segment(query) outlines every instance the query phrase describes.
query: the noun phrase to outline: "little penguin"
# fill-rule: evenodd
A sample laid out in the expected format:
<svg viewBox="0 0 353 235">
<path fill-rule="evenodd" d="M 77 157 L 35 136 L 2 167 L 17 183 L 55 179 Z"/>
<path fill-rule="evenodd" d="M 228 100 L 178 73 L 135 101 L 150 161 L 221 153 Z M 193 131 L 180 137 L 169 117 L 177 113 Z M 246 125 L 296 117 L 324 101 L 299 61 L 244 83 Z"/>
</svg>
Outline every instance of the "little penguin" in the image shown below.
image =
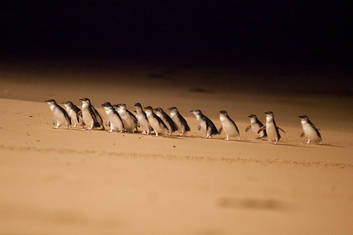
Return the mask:
<svg viewBox="0 0 353 235">
<path fill-rule="evenodd" d="M 109 128 L 109 132 L 117 131 L 122 133 L 124 130 L 124 126 L 119 114 L 116 111 L 113 107 L 110 102 L 106 102 L 101 106 L 103 107 L 106 114 L 107 119 L 106 120 L 106 126 L 110 127 Z"/>
<path fill-rule="evenodd" d="M 166 114 L 162 108 L 159 107 L 154 109 L 155 114 L 162 119 L 162 120 L 167 126 L 169 131 L 169 135 L 170 135 L 177 130 L 177 127 L 173 120 Z"/>
<path fill-rule="evenodd" d="M 82 113 L 80 109 L 74 104 L 70 101 L 68 101 L 64 103 L 64 105 L 69 116 L 71 120 L 71 124 L 74 128 L 78 126 L 79 124 L 82 125 Z"/>
<path fill-rule="evenodd" d="M 220 134 L 222 130 L 225 132 L 227 141 L 230 140 L 230 136 L 238 136 L 239 140 L 240 139 L 240 135 L 239 130 L 237 126 L 234 121 L 230 118 L 227 112 L 228 111 L 222 110 L 218 113 L 220 113 L 220 121 L 222 125 L 222 127 L 219 132 Z"/>
<path fill-rule="evenodd" d="M 133 133 L 137 131 L 137 120 L 135 116 L 127 109 L 126 104 L 119 104 L 114 106 L 116 111 L 117 111 L 121 118 L 123 122 L 125 128 L 128 132 L 132 132 Z"/>
<path fill-rule="evenodd" d="M 186 132 L 190 131 L 190 128 L 187 122 L 183 116 L 181 115 L 176 107 L 171 107 L 167 109 L 170 110 L 170 116 L 172 120 L 173 120 L 177 127 L 178 132 L 179 130 L 180 136 L 183 136 Z"/>
<path fill-rule="evenodd" d="M 322 144 L 322 139 L 321 135 L 319 131 L 311 121 L 307 115 L 300 115 L 299 118 L 301 119 L 301 123 L 303 130 L 303 134 L 302 132 L 301 137 L 304 137 L 306 140 L 306 144 L 308 144 L 312 141 L 317 143 Z"/>
<path fill-rule="evenodd" d="M 267 111 L 266 113 L 265 111 L 266 117 L 266 125 L 260 128 L 258 132 L 259 134 L 262 130 L 266 129 L 266 132 L 268 137 L 268 141 L 273 143 L 276 144 L 277 144 L 281 137 L 280 133 L 279 135 L 279 130 L 280 130 L 285 133 L 285 131 L 281 128 L 277 126 L 275 121 L 274 119 L 274 115 L 272 111 Z"/>
<path fill-rule="evenodd" d="M 104 130 L 104 126 L 102 117 L 100 115 L 96 109 L 93 106 L 88 98 L 81 98 L 80 100 L 82 103 L 82 116 L 84 127 L 85 127 L 89 130 L 94 129 L 92 128 L 97 127 Z"/>
<path fill-rule="evenodd" d="M 258 137 L 256 138 L 259 139 L 263 138 L 267 136 L 266 130 L 264 129 L 259 132 L 260 128 L 264 126 L 263 123 L 259 120 L 255 114 L 251 114 L 248 116 L 250 119 L 250 125 L 246 127 L 245 132 L 248 132 L 250 128 Z"/>
<path fill-rule="evenodd" d="M 53 113 L 53 124 L 54 128 L 58 128 L 63 125 L 67 127 L 68 129 L 71 124 L 71 120 L 66 111 L 59 105 L 58 105 L 54 99 L 49 99 L 45 101 L 49 106 L 50 109 Z"/>
<path fill-rule="evenodd" d="M 201 110 L 200 110 L 196 109 L 198 110 L 193 110 L 191 111 L 195 116 L 199 123 L 198 128 L 198 130 L 201 130 L 206 132 L 206 134 L 205 138 L 210 138 L 214 135 L 219 133 L 213 122 L 202 113 Z"/>
<path fill-rule="evenodd" d="M 153 112 L 153 108 L 150 106 L 148 106 L 144 108 L 146 113 L 147 118 L 151 126 L 154 131 L 156 136 L 157 136 L 160 134 L 164 135 L 168 134 L 169 131 L 168 128 L 161 118 L 160 118 Z"/>
<path fill-rule="evenodd" d="M 141 104 L 137 102 L 134 106 L 135 106 L 136 117 L 138 122 L 138 124 L 142 131 L 142 134 L 149 135 L 151 131 L 151 127 L 148 121 L 145 111 L 143 109 Z"/>
</svg>

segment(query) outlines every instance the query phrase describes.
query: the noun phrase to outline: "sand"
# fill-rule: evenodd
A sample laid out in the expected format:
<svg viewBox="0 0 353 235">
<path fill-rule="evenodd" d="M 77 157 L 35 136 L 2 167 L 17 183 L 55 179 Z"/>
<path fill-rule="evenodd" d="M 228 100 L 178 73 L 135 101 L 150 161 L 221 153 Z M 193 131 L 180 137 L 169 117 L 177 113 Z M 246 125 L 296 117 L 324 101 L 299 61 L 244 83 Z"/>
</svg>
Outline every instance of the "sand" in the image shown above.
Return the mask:
<svg viewBox="0 0 353 235">
<path fill-rule="evenodd" d="M 137 78 L 151 71 L 143 70 L 102 73 L 98 71 L 92 72 L 17 71 L 12 67 L 8 69 L 2 68 L 0 84 L 0 186 L 0 234 L 193 234 L 197 235 L 228 234 L 353 234 L 353 127 L 352 120 L 353 114 L 351 97 L 286 93 L 263 93 L 235 86 L 222 89 L 222 85 L 210 83 L 199 85 L 198 80 L 190 86 L 172 78 L 179 75 L 170 75 L 171 79 L 155 76 L 147 80 Z M 70 99 L 77 104 L 80 97 L 90 97 L 96 107 L 108 100 L 114 103 L 126 103 L 130 109 L 137 100 L 146 105 L 166 107 L 178 106 L 188 121 L 192 130 L 186 137 L 161 137 L 112 133 L 97 130 L 89 131 L 73 129 L 53 129 L 51 125 L 52 114 L 43 100 L 54 97 L 59 103 Z M 241 132 L 241 140 L 224 141 L 224 135 L 209 139 L 200 138 L 196 121 L 188 111 L 198 107 L 220 127 L 216 112 L 225 108 L 238 125 Z M 248 123 L 247 114 L 254 113 L 264 120 L 263 111 L 272 110 L 275 114 L 278 125 L 287 131 L 278 145 L 255 139 L 253 134 L 243 132 Z M 301 129 L 298 114 L 307 114 L 320 129 L 324 140 L 324 145 L 306 145 L 300 137 Z M 194 74 L 184 75 L 185 79 Z"/>
</svg>

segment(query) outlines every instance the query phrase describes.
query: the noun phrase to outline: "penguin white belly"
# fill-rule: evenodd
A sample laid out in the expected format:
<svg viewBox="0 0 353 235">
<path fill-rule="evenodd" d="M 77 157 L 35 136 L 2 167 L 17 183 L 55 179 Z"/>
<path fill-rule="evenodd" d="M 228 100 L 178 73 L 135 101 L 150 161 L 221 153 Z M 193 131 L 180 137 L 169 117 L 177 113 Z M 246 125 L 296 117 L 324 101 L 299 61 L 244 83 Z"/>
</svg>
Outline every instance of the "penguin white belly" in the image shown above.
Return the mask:
<svg viewBox="0 0 353 235">
<path fill-rule="evenodd" d="M 71 109 L 68 113 L 71 118 L 71 121 L 74 126 L 76 126 L 78 124 L 78 120 L 77 113 Z"/>
<path fill-rule="evenodd" d="M 175 115 L 171 115 L 171 119 L 173 120 L 176 125 L 178 129 L 178 131 L 181 131 L 182 130 L 182 126 L 181 122 L 177 116 Z"/>
<path fill-rule="evenodd" d="M 143 114 L 139 114 L 137 115 L 136 116 L 136 117 L 140 126 L 143 130 L 145 130 L 149 129 L 149 124 L 148 122 L 145 118 Z"/>
<path fill-rule="evenodd" d="M 109 120 L 111 127 L 112 130 L 117 131 L 122 131 L 123 129 L 123 124 L 119 117 L 115 115 L 109 115 Z"/>
<path fill-rule="evenodd" d="M 259 125 L 255 124 L 251 124 L 251 129 L 254 133 L 258 134 L 259 129 L 260 129 Z"/>
<path fill-rule="evenodd" d="M 150 122 L 151 126 L 156 133 L 162 133 L 163 131 L 163 130 L 160 125 L 160 124 L 157 119 L 153 118 L 149 120 L 151 121 Z"/>
<path fill-rule="evenodd" d="M 320 138 L 317 134 L 315 130 L 312 126 L 308 124 L 304 124 L 303 127 L 304 135 L 309 139 L 313 141 L 319 141 L 320 139 Z"/>
<path fill-rule="evenodd" d="M 264 130 L 260 131 L 260 133 L 258 133 L 258 132 L 260 128 L 260 126 L 256 123 L 255 123 L 251 125 L 251 128 L 253 132 L 261 138 L 262 137 L 264 137 L 264 132 L 265 134 Z"/>
<path fill-rule="evenodd" d="M 126 129 L 132 131 L 135 127 L 134 122 L 130 116 L 127 112 L 123 112 L 119 113 Z"/>
<path fill-rule="evenodd" d="M 276 140 L 278 138 L 276 130 L 276 128 L 272 122 L 270 123 L 266 123 L 266 129 L 267 135 L 270 140 Z"/>
<path fill-rule="evenodd" d="M 204 131 L 206 131 L 206 122 L 202 120 L 201 122 L 200 120 L 200 127 L 201 129 L 199 130 Z"/>
<path fill-rule="evenodd" d="M 82 114 L 83 122 L 84 122 L 86 126 L 91 127 L 93 127 L 94 123 L 94 121 L 92 117 L 90 112 L 87 110 L 82 110 Z"/>
<path fill-rule="evenodd" d="M 235 127 L 234 128 L 233 122 L 232 124 L 229 120 L 225 119 L 227 120 L 222 121 L 222 125 L 223 129 L 227 136 L 234 136 L 238 135 L 238 134 Z"/>
<path fill-rule="evenodd" d="M 59 123 L 61 125 L 67 125 L 69 124 L 62 111 L 57 108 L 55 108 L 54 111 L 54 116 L 58 124 Z"/>
</svg>

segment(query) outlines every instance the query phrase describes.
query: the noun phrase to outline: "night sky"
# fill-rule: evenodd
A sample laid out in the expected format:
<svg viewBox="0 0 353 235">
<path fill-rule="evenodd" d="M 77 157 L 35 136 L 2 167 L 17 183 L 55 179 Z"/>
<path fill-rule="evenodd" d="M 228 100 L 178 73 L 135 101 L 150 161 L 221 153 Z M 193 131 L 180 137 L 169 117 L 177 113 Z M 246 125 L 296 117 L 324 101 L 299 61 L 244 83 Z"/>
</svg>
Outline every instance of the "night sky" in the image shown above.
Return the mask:
<svg viewBox="0 0 353 235">
<path fill-rule="evenodd" d="M 325 3 L 321 1 L 316 4 L 305 1 L 230 1 L 226 3 L 219 1 L 111 1 L 77 1 L 70 3 L 36 2 L 28 1 L 22 5 L 16 2 L 2 4 L 0 9 L 1 25 L 1 58 L 23 58 L 27 59 L 38 58 L 78 58 L 123 59 L 177 61 L 185 59 L 200 63 L 205 60 L 216 60 L 223 64 L 229 61 L 252 63 L 340 64 L 347 66 L 351 65 L 352 30 L 349 26 L 352 21 L 352 14 L 350 6 L 337 3 Z"/>
</svg>

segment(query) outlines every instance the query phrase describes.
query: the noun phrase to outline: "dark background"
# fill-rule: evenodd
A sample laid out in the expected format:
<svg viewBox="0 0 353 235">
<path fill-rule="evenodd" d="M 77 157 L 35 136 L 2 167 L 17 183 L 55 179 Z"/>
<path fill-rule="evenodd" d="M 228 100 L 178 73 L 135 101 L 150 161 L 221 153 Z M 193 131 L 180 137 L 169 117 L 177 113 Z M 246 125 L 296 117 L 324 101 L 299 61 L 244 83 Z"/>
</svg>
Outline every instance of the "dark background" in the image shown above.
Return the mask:
<svg viewBox="0 0 353 235">
<path fill-rule="evenodd" d="M 230 2 L 212 1 L 83 1 L 67 2 L 35 1 L 2 3 L 0 10 L 1 33 L 0 46 L 1 61 L 74 61 L 78 63 L 85 61 L 94 61 L 99 64 L 125 62 L 188 65 L 195 65 L 203 67 L 222 66 L 246 67 L 251 70 L 260 71 L 265 67 L 275 70 L 288 65 L 304 65 L 316 71 L 330 70 L 339 74 L 335 79 L 351 79 L 352 69 L 352 12 L 348 3 L 328 2 L 321 1 L 314 3 L 310 1 L 236 1 Z"/>
</svg>

